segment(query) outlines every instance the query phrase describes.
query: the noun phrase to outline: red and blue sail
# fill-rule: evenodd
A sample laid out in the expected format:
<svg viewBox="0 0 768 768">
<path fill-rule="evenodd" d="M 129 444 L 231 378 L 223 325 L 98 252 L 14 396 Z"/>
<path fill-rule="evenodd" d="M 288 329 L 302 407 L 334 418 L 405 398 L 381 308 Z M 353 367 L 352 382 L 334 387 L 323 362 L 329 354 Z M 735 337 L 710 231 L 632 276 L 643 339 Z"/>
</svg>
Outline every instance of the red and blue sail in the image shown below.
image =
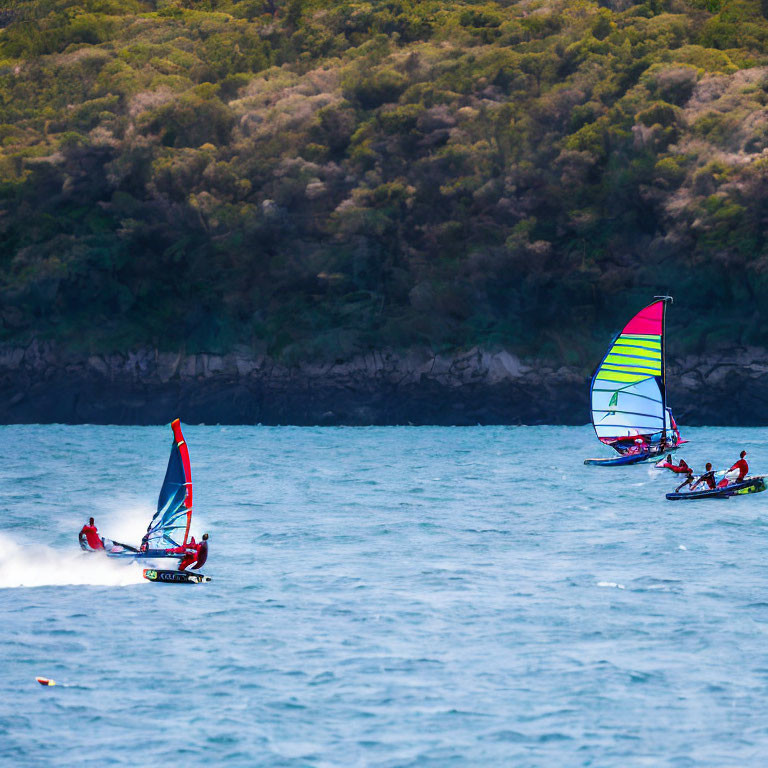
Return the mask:
<svg viewBox="0 0 768 768">
<path fill-rule="evenodd" d="M 187 544 L 191 521 L 193 496 L 191 470 L 188 449 L 180 427 L 180 421 L 177 419 L 172 422 L 173 440 L 166 473 L 160 492 L 157 505 L 157 510 L 150 523 L 142 541 L 142 550 L 163 550 Z"/>
<path fill-rule="evenodd" d="M 664 340 L 666 303 L 671 299 L 664 297 L 650 304 L 635 315 L 615 338 L 593 377 L 591 385 L 591 402 L 592 420 L 598 439 L 620 452 L 640 436 L 650 444 L 660 444 L 663 438 L 668 446 L 681 442 L 679 432 L 666 403 Z"/>
</svg>

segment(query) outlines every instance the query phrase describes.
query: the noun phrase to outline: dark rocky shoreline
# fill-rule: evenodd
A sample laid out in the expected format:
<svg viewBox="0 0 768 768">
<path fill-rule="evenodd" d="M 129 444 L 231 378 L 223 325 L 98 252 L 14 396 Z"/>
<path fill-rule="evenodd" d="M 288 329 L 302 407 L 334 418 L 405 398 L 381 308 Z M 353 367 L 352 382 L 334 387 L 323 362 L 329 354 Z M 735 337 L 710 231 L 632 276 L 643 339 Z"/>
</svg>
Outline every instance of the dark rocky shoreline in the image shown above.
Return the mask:
<svg viewBox="0 0 768 768">
<path fill-rule="evenodd" d="M 178 416 L 186 423 L 330 425 L 368 425 L 583 424 L 589 422 L 586 370 L 527 365 L 507 351 L 470 350 L 462 354 L 435 355 L 423 349 L 407 353 L 375 352 L 338 364 L 305 364 L 289 367 L 243 349 L 224 355 L 183 355 L 144 350 L 123 354 L 80 356 L 35 341 L 27 347 L 0 347 L 0 424 L 29 423 L 163 424 Z M 669 361 L 667 374 L 671 405 L 681 425 L 768 426 L 768 350 L 739 348 L 703 357 L 689 357 Z"/>
</svg>

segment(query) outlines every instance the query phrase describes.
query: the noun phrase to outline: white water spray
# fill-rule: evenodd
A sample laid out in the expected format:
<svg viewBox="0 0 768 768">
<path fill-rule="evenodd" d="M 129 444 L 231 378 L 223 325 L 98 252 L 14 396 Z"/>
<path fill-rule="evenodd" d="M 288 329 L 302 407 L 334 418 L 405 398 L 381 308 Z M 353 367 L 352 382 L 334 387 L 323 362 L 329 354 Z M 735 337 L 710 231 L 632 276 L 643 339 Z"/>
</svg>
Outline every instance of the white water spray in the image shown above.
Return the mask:
<svg viewBox="0 0 768 768">
<path fill-rule="evenodd" d="M 20 544 L 8 535 L 0 535 L 0 588 L 31 587 L 55 585 L 127 586 L 133 584 L 144 583 L 141 566 L 133 562 L 121 562 L 110 560 L 100 553 L 84 553 L 74 548 L 64 551 L 38 544 L 32 546 Z"/>
</svg>

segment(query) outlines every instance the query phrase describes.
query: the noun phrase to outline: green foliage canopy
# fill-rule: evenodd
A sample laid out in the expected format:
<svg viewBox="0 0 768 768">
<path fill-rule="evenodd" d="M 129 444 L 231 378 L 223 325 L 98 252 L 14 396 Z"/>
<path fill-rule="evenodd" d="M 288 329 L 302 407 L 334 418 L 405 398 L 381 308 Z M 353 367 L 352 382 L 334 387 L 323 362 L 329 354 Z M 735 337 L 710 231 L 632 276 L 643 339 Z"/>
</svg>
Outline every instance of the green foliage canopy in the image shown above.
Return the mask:
<svg viewBox="0 0 768 768">
<path fill-rule="evenodd" d="M 142 345 L 215 351 L 246 343 L 289 359 L 345 357 L 363 349 L 428 344 L 439 350 L 483 343 L 589 365 L 609 330 L 656 292 L 673 292 L 680 298 L 678 351 L 704 349 L 717 342 L 768 344 L 761 289 L 767 279 L 768 25 L 762 4 L 753 0 L 658 0 L 606 8 L 591 0 L 329 2 L 314 0 L 15 0 L 0 13 L 0 339 L 22 341 L 36 334 L 90 350 Z"/>
</svg>

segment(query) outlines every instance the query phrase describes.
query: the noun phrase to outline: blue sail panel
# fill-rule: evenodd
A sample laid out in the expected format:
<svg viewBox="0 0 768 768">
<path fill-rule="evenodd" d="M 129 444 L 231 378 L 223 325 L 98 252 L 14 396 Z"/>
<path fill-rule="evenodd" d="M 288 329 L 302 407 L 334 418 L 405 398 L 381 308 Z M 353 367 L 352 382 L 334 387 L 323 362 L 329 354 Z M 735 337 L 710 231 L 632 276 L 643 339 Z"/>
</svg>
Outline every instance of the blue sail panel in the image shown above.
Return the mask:
<svg viewBox="0 0 768 768">
<path fill-rule="evenodd" d="M 150 523 L 142 542 L 143 547 L 155 550 L 171 548 L 186 544 L 192 512 L 192 484 L 190 463 L 186 443 L 181 432 L 179 420 L 172 422 L 174 437 L 165 476 L 158 499 L 157 510 Z"/>
</svg>

